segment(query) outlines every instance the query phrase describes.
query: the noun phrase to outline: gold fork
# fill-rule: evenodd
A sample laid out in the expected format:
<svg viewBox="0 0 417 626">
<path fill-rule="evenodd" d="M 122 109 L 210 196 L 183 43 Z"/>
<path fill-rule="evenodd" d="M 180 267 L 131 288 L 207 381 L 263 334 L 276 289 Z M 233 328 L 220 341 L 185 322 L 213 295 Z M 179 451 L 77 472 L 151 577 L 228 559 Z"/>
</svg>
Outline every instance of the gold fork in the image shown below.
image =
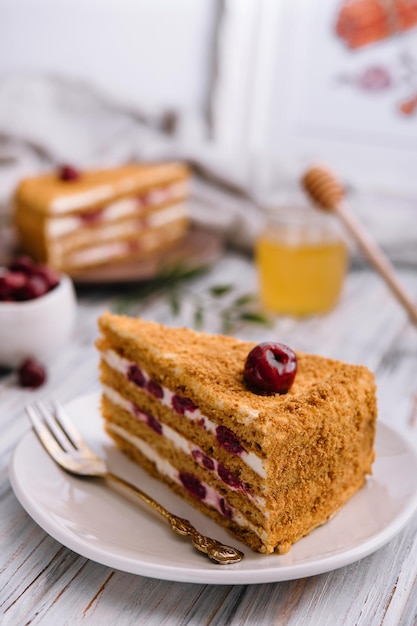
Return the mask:
<svg viewBox="0 0 417 626">
<path fill-rule="evenodd" d="M 34 430 L 40 441 L 48 453 L 60 467 L 69 473 L 82 478 L 91 477 L 98 477 L 122 486 L 131 493 L 137 496 L 170 523 L 172 530 L 181 535 L 190 537 L 193 547 L 205 554 L 214 562 L 221 565 L 235 563 L 241 561 L 244 555 L 241 551 L 203 535 L 187 520 L 173 514 L 150 496 L 137 487 L 108 471 L 105 461 L 99 457 L 90 449 L 64 411 L 56 402 L 51 402 L 51 410 L 44 403 L 38 403 L 25 409 Z"/>
</svg>

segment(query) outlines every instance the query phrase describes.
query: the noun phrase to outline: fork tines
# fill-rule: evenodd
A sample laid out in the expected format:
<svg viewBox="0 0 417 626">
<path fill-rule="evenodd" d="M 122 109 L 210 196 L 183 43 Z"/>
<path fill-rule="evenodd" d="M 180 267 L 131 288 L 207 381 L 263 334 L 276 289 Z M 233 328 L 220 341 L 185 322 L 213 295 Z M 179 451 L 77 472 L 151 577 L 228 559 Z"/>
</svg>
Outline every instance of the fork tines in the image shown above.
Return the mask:
<svg viewBox="0 0 417 626">
<path fill-rule="evenodd" d="M 85 455 L 93 455 L 93 453 L 88 447 L 77 430 L 60 405 L 56 401 L 51 401 L 48 406 L 44 402 L 39 402 L 25 408 L 34 429 L 43 444 L 47 447 L 46 443 L 51 446 L 56 446 L 57 442 L 64 452 L 81 452 Z"/>
</svg>

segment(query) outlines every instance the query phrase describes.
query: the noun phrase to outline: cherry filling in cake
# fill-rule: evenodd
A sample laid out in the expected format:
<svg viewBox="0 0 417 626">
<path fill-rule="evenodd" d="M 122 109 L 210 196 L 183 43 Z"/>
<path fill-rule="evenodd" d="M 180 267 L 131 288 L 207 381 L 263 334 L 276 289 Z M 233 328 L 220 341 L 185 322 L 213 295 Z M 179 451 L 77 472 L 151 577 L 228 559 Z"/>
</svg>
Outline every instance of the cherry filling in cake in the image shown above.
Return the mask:
<svg viewBox="0 0 417 626">
<path fill-rule="evenodd" d="M 113 223 L 118 220 L 136 219 L 135 229 L 142 230 L 148 229 L 173 220 L 186 212 L 182 201 L 186 194 L 185 185 L 181 183 L 178 183 L 152 190 L 136 198 L 123 198 L 102 206 L 83 211 L 82 213 L 52 217 L 47 222 L 48 235 L 53 238 L 57 238 L 68 235 L 81 227 L 95 227 Z M 170 204 L 164 208 L 163 204 Z M 158 211 L 154 212 L 157 207 Z"/>
<path fill-rule="evenodd" d="M 164 404 L 180 415 L 188 417 L 201 428 L 212 431 L 219 445 L 232 455 L 248 457 L 256 466 L 258 472 L 259 470 L 259 462 L 254 461 L 255 454 L 247 452 L 242 444 L 234 433 L 225 426 L 215 424 L 200 412 L 198 408 L 191 399 L 179 395 L 165 388 L 150 378 L 146 372 L 136 363 L 131 363 L 113 351 L 108 350 L 103 356 L 110 366 L 122 373 L 126 376 L 129 381 L 159 400 Z"/>
<path fill-rule="evenodd" d="M 112 389 L 104 387 L 104 394 L 110 398 L 113 403 L 122 406 L 142 423 L 146 425 L 158 435 L 166 438 L 175 444 L 177 448 L 186 452 L 200 466 L 216 475 L 230 489 L 244 493 L 255 502 L 260 500 L 252 495 L 247 486 L 240 482 L 238 478 L 221 464 L 207 456 L 203 451 L 179 435 L 168 426 L 162 423 L 151 415 L 142 411 L 132 403 L 128 403 L 125 399 Z M 229 519 L 234 519 L 239 522 L 241 518 L 239 514 L 223 495 L 219 493 L 212 487 L 191 472 L 179 471 L 149 448 L 147 444 L 123 431 L 119 426 L 112 425 L 110 429 L 134 444 L 144 455 L 155 463 L 174 482 L 183 486 L 192 497 L 215 509 L 219 513 Z"/>
<path fill-rule="evenodd" d="M 245 524 L 242 515 L 230 503 L 222 494 L 192 473 L 178 470 L 171 464 L 160 456 L 144 441 L 127 433 L 121 428 L 115 424 L 111 424 L 108 429 L 112 433 L 121 437 L 133 445 L 150 461 L 157 467 L 157 469 L 173 482 L 185 488 L 188 493 L 193 499 L 203 503 L 217 511 L 221 515 L 240 524 Z"/>
<path fill-rule="evenodd" d="M 106 396 L 115 404 L 120 406 L 140 422 L 146 425 L 157 434 L 165 438 L 175 445 L 175 447 L 191 457 L 197 465 L 212 473 L 229 488 L 233 491 L 245 493 L 250 497 L 255 500 L 247 484 L 243 483 L 235 474 L 218 461 L 210 457 L 200 448 L 188 440 L 166 424 L 162 424 L 161 421 L 149 413 L 142 410 L 134 403 L 127 400 L 113 389 L 104 385 L 103 391 Z M 147 384 L 143 382 L 145 376 L 142 372 L 140 388 L 146 390 Z"/>
<path fill-rule="evenodd" d="M 245 451 L 239 440 L 233 432 L 226 427 L 220 425 L 216 427 L 216 437 L 219 444 L 221 446 L 228 452 L 232 454 L 239 455 L 245 452 Z"/>
<path fill-rule="evenodd" d="M 168 442 L 174 449 L 190 458 L 195 466 L 201 468 L 215 478 L 222 487 L 216 488 L 209 484 L 194 472 L 178 469 L 158 453 L 158 447 L 147 442 L 144 438 L 133 435 L 118 424 L 112 423 L 106 424 L 109 433 L 120 437 L 133 446 L 169 480 L 185 489 L 192 499 L 208 507 L 225 519 L 262 536 L 264 532 L 262 528 L 258 528 L 229 501 L 226 493 L 242 494 L 257 510 L 265 507 L 265 499 L 259 495 L 255 495 L 247 484 L 221 462 L 211 457 L 198 446 L 175 430 L 129 400 L 113 388 L 103 384 L 103 397 L 107 398 L 113 405 L 121 408 L 156 435 L 159 440 Z M 179 416 L 214 436 L 217 442 L 228 454 L 241 459 L 250 458 L 252 453 L 248 454 L 237 437 L 226 427 L 215 424 L 200 412 L 199 408 L 188 398 L 172 392 L 152 379 L 137 363 L 131 363 L 112 350 L 107 350 L 102 355 L 105 362 L 113 369 L 124 375 L 129 384 L 133 385 L 171 409 Z"/>
<path fill-rule="evenodd" d="M 88 212 L 84 213 L 78 216 L 78 219 L 82 225 L 91 226 L 95 225 L 103 221 L 103 217 L 104 209 L 98 209 Z"/>
<path fill-rule="evenodd" d="M 180 472 L 179 477 L 182 484 L 192 497 L 202 502 L 206 502 L 215 508 L 225 517 L 232 520 L 234 516 L 234 510 L 226 500 L 222 497 L 218 497 L 216 493 L 196 477 L 188 473 Z"/>
</svg>

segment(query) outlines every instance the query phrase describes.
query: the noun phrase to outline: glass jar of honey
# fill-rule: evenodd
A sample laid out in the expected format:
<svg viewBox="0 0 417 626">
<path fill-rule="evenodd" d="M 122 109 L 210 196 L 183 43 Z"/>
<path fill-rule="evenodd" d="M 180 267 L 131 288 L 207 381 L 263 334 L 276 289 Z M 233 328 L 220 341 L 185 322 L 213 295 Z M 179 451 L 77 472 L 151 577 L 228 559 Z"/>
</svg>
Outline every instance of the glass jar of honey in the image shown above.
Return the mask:
<svg viewBox="0 0 417 626">
<path fill-rule="evenodd" d="M 261 301 L 265 308 L 275 313 L 297 316 L 305 316 L 327 312 L 335 305 L 341 292 L 348 264 L 348 252 L 341 228 L 335 216 L 309 206 L 298 206 L 284 205 L 268 210 L 264 228 L 258 236 L 255 245 L 255 258 L 257 266 Z"/>
</svg>

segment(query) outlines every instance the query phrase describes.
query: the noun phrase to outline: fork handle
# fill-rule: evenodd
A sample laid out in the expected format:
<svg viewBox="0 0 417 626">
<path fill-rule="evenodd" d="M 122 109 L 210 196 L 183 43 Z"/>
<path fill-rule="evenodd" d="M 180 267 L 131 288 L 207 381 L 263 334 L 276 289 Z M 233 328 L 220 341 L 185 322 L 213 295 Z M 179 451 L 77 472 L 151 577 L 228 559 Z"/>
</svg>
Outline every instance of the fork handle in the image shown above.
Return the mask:
<svg viewBox="0 0 417 626">
<path fill-rule="evenodd" d="M 233 564 L 242 560 L 245 555 L 237 549 L 219 542 L 201 534 L 188 520 L 179 517 L 171 513 L 157 501 L 137 487 L 120 477 L 109 472 L 105 472 L 104 476 L 107 480 L 121 486 L 140 499 L 163 517 L 170 522 L 172 530 L 181 535 L 190 537 L 193 547 L 199 551 L 205 554 L 214 562 L 221 565 Z"/>
</svg>

